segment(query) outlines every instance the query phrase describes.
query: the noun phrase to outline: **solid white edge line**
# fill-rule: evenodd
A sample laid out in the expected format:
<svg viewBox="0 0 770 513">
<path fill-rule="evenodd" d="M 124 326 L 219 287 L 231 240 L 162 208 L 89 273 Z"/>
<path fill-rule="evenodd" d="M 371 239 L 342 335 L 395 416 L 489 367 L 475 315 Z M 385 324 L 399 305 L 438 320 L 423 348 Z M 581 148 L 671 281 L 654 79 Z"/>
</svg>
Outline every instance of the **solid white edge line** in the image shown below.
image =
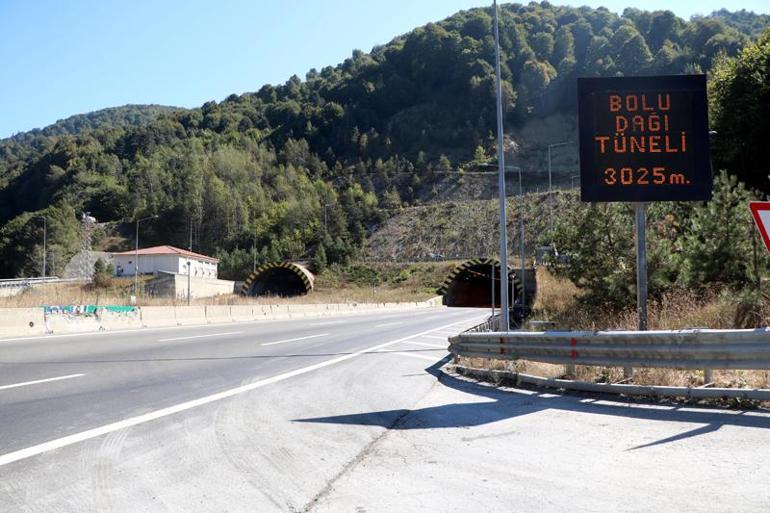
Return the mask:
<svg viewBox="0 0 770 513">
<path fill-rule="evenodd" d="M 448 337 L 449 336 L 441 336 L 427 335 L 423 335 L 422 338 L 426 338 L 437 339 L 447 341 Z"/>
<path fill-rule="evenodd" d="M 0 455 L 0 467 L 21 460 L 107 434 L 112 432 L 142 424 L 177 413 L 231 397 L 319 369 L 374 351 L 393 345 L 413 337 L 466 322 L 472 319 L 467 319 L 422 332 L 334 358 L 329 360 L 274 376 L 228 390 L 144 414 L 108 424 L 39 444 L 23 449 Z"/>
<path fill-rule="evenodd" d="M 175 341 L 182 340 L 220 336 L 235 335 L 245 333 L 242 331 L 238 331 L 236 332 L 230 332 L 209 334 L 170 338 L 160 339 L 156 340 L 159 342 Z"/>
<path fill-rule="evenodd" d="M 261 346 L 268 346 L 285 343 L 298 341 L 317 338 L 320 337 L 329 336 L 328 332 L 323 334 L 319 334 L 301 337 L 294 338 L 275 341 L 261 344 Z"/>
<path fill-rule="evenodd" d="M 392 322 L 380 324 L 373 326 L 376 328 L 394 326 L 403 324 L 403 321 L 399 321 L 397 322 Z"/>
<path fill-rule="evenodd" d="M 10 389 L 24 386 L 37 384 L 57 381 L 85 376 L 85 374 L 75 374 L 55 377 L 24 382 L 0 386 L 0 390 Z"/>
</svg>

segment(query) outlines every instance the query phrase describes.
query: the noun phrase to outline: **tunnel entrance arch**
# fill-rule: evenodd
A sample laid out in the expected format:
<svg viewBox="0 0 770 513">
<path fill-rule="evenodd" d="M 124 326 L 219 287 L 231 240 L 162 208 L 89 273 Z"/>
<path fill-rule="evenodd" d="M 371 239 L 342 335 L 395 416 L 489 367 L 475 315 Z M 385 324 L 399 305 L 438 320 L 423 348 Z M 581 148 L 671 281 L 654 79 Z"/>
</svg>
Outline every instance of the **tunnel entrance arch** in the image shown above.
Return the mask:
<svg viewBox="0 0 770 513">
<path fill-rule="evenodd" d="M 266 295 L 289 297 L 307 294 L 314 289 L 314 275 L 302 265 L 289 262 L 274 262 L 260 266 L 246 278 L 241 291 L 242 295 L 251 296 L 268 296 Z"/>
<path fill-rule="evenodd" d="M 437 292 L 443 296 L 443 304 L 450 307 L 467 307 L 492 308 L 492 274 L 494 268 L 495 307 L 500 308 L 500 262 L 496 259 L 471 259 L 460 264 L 453 269 Z M 512 304 L 521 297 L 522 291 L 520 277 L 509 267 L 507 271 L 507 278 L 508 294 Z"/>
</svg>

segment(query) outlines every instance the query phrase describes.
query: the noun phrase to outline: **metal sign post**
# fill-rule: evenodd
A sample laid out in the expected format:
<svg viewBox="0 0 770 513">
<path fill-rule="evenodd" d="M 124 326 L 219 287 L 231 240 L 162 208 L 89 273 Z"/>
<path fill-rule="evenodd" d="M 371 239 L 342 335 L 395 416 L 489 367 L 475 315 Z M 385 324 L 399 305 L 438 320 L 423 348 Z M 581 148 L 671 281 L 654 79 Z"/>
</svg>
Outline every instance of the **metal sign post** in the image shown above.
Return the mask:
<svg viewBox="0 0 770 513">
<path fill-rule="evenodd" d="M 635 219 L 637 276 L 637 297 L 638 319 L 638 329 L 641 331 L 647 331 L 647 269 L 646 246 L 646 203 L 637 203 L 634 205 L 635 213 Z"/>
<path fill-rule="evenodd" d="M 578 93 L 581 200 L 585 202 L 629 202 L 634 204 L 637 259 L 637 293 L 638 327 L 641 332 L 648 329 L 647 309 L 646 204 L 652 201 L 707 201 L 711 198 L 712 176 L 709 158 L 706 77 L 702 75 L 678 75 L 673 76 L 617 77 L 587 77 L 578 79 Z M 631 377 L 632 369 L 624 366 L 625 377 Z"/>
<path fill-rule="evenodd" d="M 499 202 L 500 214 L 501 245 L 500 255 L 501 269 L 500 273 L 501 281 L 500 291 L 501 301 L 500 309 L 501 315 L 501 321 L 500 330 L 508 332 L 510 328 L 509 315 L 509 302 L 507 280 L 508 259 L 507 236 L 505 172 L 504 155 L 504 143 L 500 60 L 498 14 L 497 2 L 495 0 L 494 6 L 495 65 L 496 73 L 496 82 L 498 153 Z"/>
</svg>

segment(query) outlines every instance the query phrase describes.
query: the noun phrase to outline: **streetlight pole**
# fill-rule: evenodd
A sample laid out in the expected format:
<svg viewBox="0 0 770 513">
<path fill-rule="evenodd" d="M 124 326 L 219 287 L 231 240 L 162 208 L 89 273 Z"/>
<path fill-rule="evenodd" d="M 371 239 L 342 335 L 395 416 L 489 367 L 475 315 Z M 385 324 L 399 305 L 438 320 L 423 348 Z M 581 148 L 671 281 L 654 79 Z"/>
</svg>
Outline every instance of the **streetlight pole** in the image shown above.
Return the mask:
<svg viewBox="0 0 770 513">
<path fill-rule="evenodd" d="M 522 296 L 520 299 L 521 306 L 524 307 L 525 303 L 524 301 L 526 286 L 525 259 L 525 246 L 524 209 L 524 202 L 522 180 L 522 171 L 520 166 L 506 166 L 507 169 L 516 170 L 518 174 L 519 188 L 518 194 L 519 196 L 519 216 L 520 256 L 521 274 L 520 278 L 522 290 Z M 506 275 L 506 290 L 507 288 L 507 273 Z"/>
<path fill-rule="evenodd" d="M 42 277 L 46 277 L 47 253 L 47 218 L 44 216 L 38 216 L 44 221 L 43 226 L 44 230 L 43 231 L 43 254 L 42 273 Z"/>
<path fill-rule="evenodd" d="M 557 147 L 572 144 L 572 141 L 564 141 L 566 142 L 557 143 L 548 145 L 548 179 L 549 209 L 549 230 L 552 234 L 553 230 L 553 207 L 552 184 L 552 149 Z"/>
<path fill-rule="evenodd" d="M 252 252 L 253 260 L 253 267 L 252 272 L 256 272 L 256 256 L 257 252 L 256 248 L 257 232 L 256 226 L 255 228 L 254 235 Z"/>
<path fill-rule="evenodd" d="M 138 297 L 138 286 L 139 264 L 139 223 L 143 221 L 156 218 L 158 216 L 154 215 L 139 219 L 136 219 L 135 247 L 135 268 L 134 293 L 135 297 Z"/>
<path fill-rule="evenodd" d="M 496 92 L 498 151 L 498 161 L 499 197 L 501 236 L 500 244 L 501 284 L 500 290 L 501 302 L 500 310 L 501 314 L 501 322 L 500 329 L 507 332 L 510 328 L 507 270 L 508 259 L 507 244 L 506 196 L 505 179 L 504 146 L 501 79 L 500 60 L 499 33 L 498 8 L 496 0 L 493 1 L 494 10 L 495 61 L 496 81 Z"/>
</svg>

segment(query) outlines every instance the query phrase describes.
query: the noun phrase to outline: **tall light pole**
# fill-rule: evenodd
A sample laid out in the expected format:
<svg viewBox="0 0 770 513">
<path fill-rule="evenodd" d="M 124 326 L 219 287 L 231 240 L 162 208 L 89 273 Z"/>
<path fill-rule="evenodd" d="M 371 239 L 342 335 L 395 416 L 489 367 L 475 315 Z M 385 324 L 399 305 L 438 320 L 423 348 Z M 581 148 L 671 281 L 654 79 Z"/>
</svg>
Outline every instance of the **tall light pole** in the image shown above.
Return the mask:
<svg viewBox="0 0 770 513">
<path fill-rule="evenodd" d="M 256 271 L 256 258 L 257 252 L 256 248 L 257 234 L 257 229 L 255 225 L 254 234 L 253 245 L 252 249 L 253 263 L 252 273 Z"/>
<path fill-rule="evenodd" d="M 138 286 L 139 264 L 139 223 L 146 220 L 153 219 L 157 217 L 157 215 L 154 215 L 139 219 L 136 219 L 135 251 L 135 280 L 134 292 L 135 297 L 138 297 Z"/>
<path fill-rule="evenodd" d="M 520 254 L 521 276 L 522 296 L 520 299 L 521 307 L 525 306 L 524 299 L 526 287 L 525 262 L 525 246 L 524 209 L 524 204 L 522 180 L 522 171 L 520 166 L 506 166 L 506 169 L 512 170 L 516 170 L 518 174 L 519 189 L 518 193 L 519 197 L 519 225 L 520 247 Z M 507 284 L 507 272 L 506 274 L 506 286 Z"/>
<path fill-rule="evenodd" d="M 496 79 L 496 92 L 498 152 L 499 203 L 500 213 L 501 238 L 500 243 L 501 285 L 500 289 L 501 303 L 500 309 L 501 315 L 501 324 L 500 329 L 507 332 L 510 328 L 507 270 L 508 259 L 507 246 L 507 229 L 505 193 L 504 135 L 503 130 L 502 96 L 501 81 L 499 35 L 498 8 L 496 0 L 493 1 L 494 10 L 495 61 Z"/>
<path fill-rule="evenodd" d="M 46 277 L 47 252 L 47 218 L 44 216 L 37 216 L 43 220 L 43 254 L 42 273 L 42 277 Z"/>
<path fill-rule="evenodd" d="M 552 149 L 557 147 L 572 144 L 572 140 L 559 143 L 551 144 L 548 145 L 548 177 L 549 213 L 549 230 L 552 234 L 553 230 L 553 207 L 552 184 Z"/>
</svg>

